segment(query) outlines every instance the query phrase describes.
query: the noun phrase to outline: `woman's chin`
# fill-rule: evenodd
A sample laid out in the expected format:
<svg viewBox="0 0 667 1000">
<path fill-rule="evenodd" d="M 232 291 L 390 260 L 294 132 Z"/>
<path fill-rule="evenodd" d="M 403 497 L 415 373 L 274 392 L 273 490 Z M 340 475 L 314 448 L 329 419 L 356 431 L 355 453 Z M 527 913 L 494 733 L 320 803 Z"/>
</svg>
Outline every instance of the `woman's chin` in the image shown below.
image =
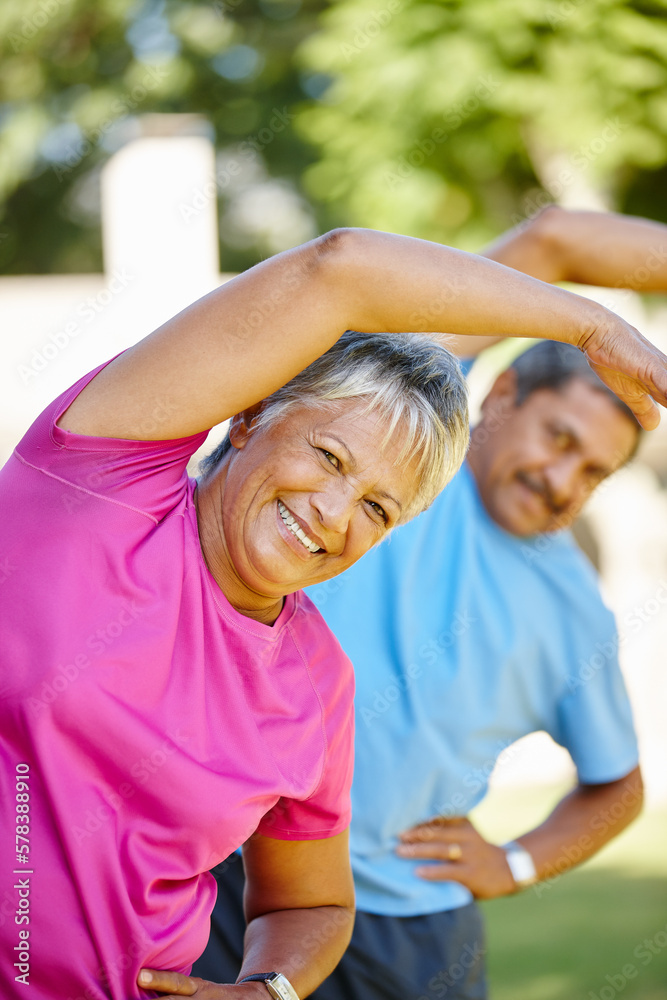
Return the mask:
<svg viewBox="0 0 667 1000">
<path fill-rule="evenodd" d="M 254 558 L 249 559 L 247 565 L 247 571 L 240 576 L 248 588 L 267 597 L 277 598 L 299 590 L 313 581 L 305 566 L 297 564 L 297 559 L 276 555 L 270 556 L 257 554 Z"/>
</svg>

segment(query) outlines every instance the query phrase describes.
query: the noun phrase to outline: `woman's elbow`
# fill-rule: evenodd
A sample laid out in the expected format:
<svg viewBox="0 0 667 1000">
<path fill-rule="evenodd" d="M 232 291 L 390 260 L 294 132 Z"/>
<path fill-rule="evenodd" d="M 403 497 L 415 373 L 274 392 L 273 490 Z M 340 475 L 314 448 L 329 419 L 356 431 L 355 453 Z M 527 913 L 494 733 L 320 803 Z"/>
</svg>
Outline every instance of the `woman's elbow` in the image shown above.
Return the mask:
<svg viewBox="0 0 667 1000">
<path fill-rule="evenodd" d="M 338 263 L 346 260 L 357 252 L 360 245 L 370 231 L 348 227 L 341 227 L 329 231 L 311 241 L 308 246 L 311 250 L 314 261 L 319 264 L 324 263 Z"/>
</svg>

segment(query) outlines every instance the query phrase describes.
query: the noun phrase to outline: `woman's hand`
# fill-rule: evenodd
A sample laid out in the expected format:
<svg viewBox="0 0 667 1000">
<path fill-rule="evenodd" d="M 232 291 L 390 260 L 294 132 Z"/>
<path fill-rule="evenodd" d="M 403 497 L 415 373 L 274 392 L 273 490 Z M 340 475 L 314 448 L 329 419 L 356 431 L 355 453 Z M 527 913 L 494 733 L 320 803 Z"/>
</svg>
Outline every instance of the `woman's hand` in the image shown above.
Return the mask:
<svg viewBox="0 0 667 1000">
<path fill-rule="evenodd" d="M 246 874 L 245 905 L 247 923 L 241 978 L 263 970 L 278 970 L 286 976 L 300 997 L 309 995 L 334 969 L 350 940 L 354 919 L 354 891 L 349 859 L 348 835 L 346 831 L 333 837 L 311 841 L 281 840 L 256 833 L 244 844 L 243 857 Z M 143 968 L 137 978 L 138 986 L 167 996 L 166 1000 L 182 997 L 194 997 L 199 1000 L 266 1000 L 268 993 L 263 983 L 255 981 L 243 984 L 217 984 L 177 973 Z"/>
<path fill-rule="evenodd" d="M 136 981 L 140 987 L 163 994 L 162 1000 L 175 1000 L 179 997 L 194 997 L 198 1000 L 241 1000 L 245 998 L 249 1000 L 254 997 L 262 999 L 268 995 L 262 982 L 253 982 L 240 985 L 224 984 L 215 984 L 201 979 L 166 970 L 141 969 Z"/>
<path fill-rule="evenodd" d="M 639 423 L 648 431 L 658 426 L 660 420 L 659 411 L 654 400 L 667 407 L 667 357 L 653 345 L 634 328 L 612 314 L 577 344 L 586 356 L 592 368 L 605 384 L 631 409 Z"/>
</svg>

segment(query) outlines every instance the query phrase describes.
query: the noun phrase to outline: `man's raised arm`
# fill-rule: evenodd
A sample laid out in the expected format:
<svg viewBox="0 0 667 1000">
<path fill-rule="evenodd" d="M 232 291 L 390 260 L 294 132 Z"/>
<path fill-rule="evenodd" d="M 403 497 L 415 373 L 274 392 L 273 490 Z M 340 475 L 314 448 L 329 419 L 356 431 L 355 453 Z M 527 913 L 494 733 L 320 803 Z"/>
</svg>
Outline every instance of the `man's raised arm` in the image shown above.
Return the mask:
<svg viewBox="0 0 667 1000">
<path fill-rule="evenodd" d="M 667 292 L 667 226 L 659 222 L 613 213 L 565 210 L 553 205 L 508 231 L 483 250 L 480 255 L 549 283 L 568 282 L 597 286 L 631 289 L 640 292 Z M 495 336 L 469 338 L 452 337 L 452 350 L 461 356 L 473 357 L 502 338 Z"/>
<path fill-rule="evenodd" d="M 495 241 L 483 251 L 481 255 L 550 283 L 564 281 L 597 286 L 626 288 L 641 292 L 667 292 L 667 226 L 655 221 L 614 213 L 566 210 L 551 205 L 527 223 L 520 224 Z"/>
</svg>

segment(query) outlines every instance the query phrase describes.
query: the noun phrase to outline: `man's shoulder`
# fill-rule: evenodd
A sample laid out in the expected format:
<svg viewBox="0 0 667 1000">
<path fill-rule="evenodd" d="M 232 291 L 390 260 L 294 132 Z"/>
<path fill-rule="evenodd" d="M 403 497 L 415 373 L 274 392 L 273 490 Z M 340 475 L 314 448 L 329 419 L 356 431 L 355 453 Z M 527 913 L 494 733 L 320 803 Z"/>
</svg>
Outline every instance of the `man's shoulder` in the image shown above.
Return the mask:
<svg viewBox="0 0 667 1000">
<path fill-rule="evenodd" d="M 554 580 L 564 577 L 572 584 L 578 583 L 592 593 L 599 594 L 599 577 L 596 569 L 577 544 L 571 530 L 561 530 L 553 533 L 546 533 L 525 538 L 515 538 L 515 548 L 521 560 L 532 573 Z"/>
<path fill-rule="evenodd" d="M 524 541 L 521 545 L 521 556 L 528 568 L 526 585 L 531 584 L 535 598 L 549 602 L 555 618 L 567 632 L 573 645 L 585 645 L 595 638 L 605 639 L 617 633 L 614 616 L 603 599 L 597 570 L 578 546 L 571 532 L 561 531 L 550 535 L 535 536 L 530 546 Z"/>
</svg>

